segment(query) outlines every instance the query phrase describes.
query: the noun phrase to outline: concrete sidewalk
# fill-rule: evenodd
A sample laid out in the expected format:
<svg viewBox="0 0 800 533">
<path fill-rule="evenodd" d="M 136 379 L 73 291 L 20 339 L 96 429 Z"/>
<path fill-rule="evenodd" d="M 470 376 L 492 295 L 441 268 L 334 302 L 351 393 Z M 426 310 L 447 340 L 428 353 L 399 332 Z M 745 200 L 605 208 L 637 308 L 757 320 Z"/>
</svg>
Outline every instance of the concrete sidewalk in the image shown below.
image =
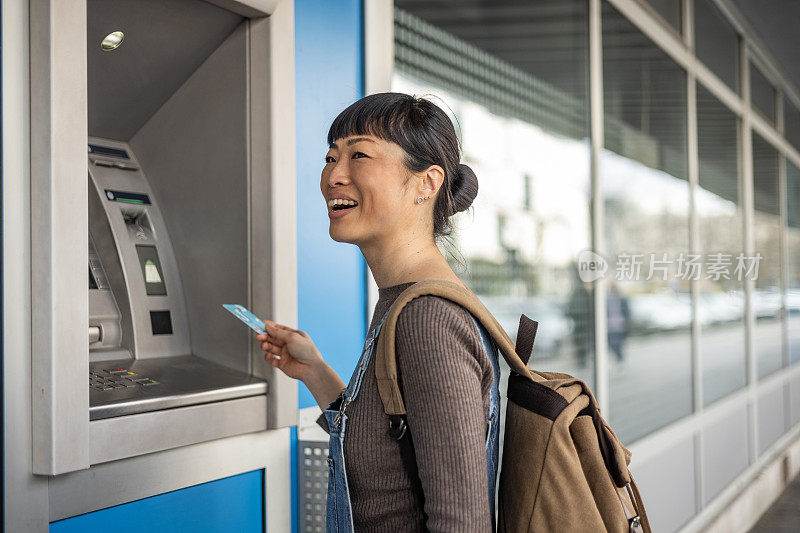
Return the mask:
<svg viewBox="0 0 800 533">
<path fill-rule="evenodd" d="M 785 490 L 770 508 L 764 514 L 750 531 L 751 533 L 782 532 L 796 532 L 800 531 L 800 475 L 797 475 L 793 481 L 787 485 Z"/>
</svg>

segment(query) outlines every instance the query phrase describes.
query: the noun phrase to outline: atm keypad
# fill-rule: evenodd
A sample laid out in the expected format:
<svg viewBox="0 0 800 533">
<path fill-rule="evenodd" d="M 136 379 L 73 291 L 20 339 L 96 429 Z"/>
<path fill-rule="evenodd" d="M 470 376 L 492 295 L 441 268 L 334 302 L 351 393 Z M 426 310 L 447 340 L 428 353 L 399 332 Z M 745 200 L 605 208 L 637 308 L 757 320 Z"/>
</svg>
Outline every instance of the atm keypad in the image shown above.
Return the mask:
<svg viewBox="0 0 800 533">
<path fill-rule="evenodd" d="M 97 371 L 89 371 L 89 385 L 92 389 L 103 391 L 124 388 L 132 388 L 138 385 L 143 386 L 151 386 L 158 385 L 160 382 L 151 378 L 143 376 L 139 374 L 120 367 L 116 367 Z"/>
</svg>

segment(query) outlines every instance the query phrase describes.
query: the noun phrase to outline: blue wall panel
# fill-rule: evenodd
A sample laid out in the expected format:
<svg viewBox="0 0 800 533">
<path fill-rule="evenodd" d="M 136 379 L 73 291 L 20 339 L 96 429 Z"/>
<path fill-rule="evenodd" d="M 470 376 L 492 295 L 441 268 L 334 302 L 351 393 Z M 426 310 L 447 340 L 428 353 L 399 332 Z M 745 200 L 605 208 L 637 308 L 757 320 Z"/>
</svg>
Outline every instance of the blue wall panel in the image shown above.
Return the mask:
<svg viewBox="0 0 800 533">
<path fill-rule="evenodd" d="M 299 488 L 297 475 L 298 467 L 297 443 L 298 441 L 298 429 L 296 425 L 290 427 L 290 472 L 291 500 L 291 529 L 292 533 L 298 533 L 298 511 L 297 506 L 299 499 Z"/>
<path fill-rule="evenodd" d="M 327 362 L 347 383 L 359 356 L 366 332 L 365 314 L 366 296 L 365 262 L 358 248 L 351 244 L 334 242 L 330 237 L 327 210 L 320 188 L 321 173 L 327 148 L 326 138 L 331 122 L 345 108 L 363 95 L 362 4 L 360 0 L 295 0 L 296 151 L 298 234 L 298 327 L 309 334 Z M 316 402 L 308 389 L 299 383 L 299 408 L 314 406 Z"/>
<path fill-rule="evenodd" d="M 264 470 L 258 470 L 174 491 L 52 523 L 49 529 L 51 533 L 89 533 L 107 531 L 118 533 L 138 533 L 144 531 L 167 531 L 177 533 L 197 533 L 229 531 L 257 533 L 263 531 L 266 520 L 264 512 Z"/>
</svg>

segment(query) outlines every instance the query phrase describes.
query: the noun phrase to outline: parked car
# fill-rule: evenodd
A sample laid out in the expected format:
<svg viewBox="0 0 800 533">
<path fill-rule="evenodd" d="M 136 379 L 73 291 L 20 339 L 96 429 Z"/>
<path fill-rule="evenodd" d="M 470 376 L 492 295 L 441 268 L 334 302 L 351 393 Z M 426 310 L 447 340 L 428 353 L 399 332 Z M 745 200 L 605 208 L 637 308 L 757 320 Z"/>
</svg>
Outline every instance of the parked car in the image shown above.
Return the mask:
<svg viewBox="0 0 800 533">
<path fill-rule="evenodd" d="M 754 289 L 753 294 L 753 310 L 756 319 L 780 318 L 781 294 L 777 288 L 771 287 L 767 289 Z"/>
<path fill-rule="evenodd" d="M 637 294 L 629 296 L 629 303 L 631 311 L 632 330 L 641 333 L 675 330 L 689 327 L 691 323 L 691 304 L 688 294 L 677 294 L 670 292 L 662 293 Z"/>
<path fill-rule="evenodd" d="M 787 312 L 790 314 L 796 314 L 800 313 L 800 289 L 789 289 L 787 292 L 787 298 L 786 302 L 787 308 Z"/>
<path fill-rule="evenodd" d="M 743 292 L 727 292 L 722 291 L 711 293 L 700 293 L 698 300 L 698 317 L 701 325 L 705 325 L 722 324 L 743 319 L 744 313 L 744 296 Z"/>
<path fill-rule="evenodd" d="M 559 353 L 564 342 L 571 333 L 573 328 L 572 320 L 564 314 L 562 304 L 557 301 L 540 297 L 480 296 L 481 300 L 494 316 L 515 343 L 519 324 L 520 315 L 524 314 L 539 323 L 533 349 L 533 357 L 540 359 L 556 357 Z"/>
</svg>

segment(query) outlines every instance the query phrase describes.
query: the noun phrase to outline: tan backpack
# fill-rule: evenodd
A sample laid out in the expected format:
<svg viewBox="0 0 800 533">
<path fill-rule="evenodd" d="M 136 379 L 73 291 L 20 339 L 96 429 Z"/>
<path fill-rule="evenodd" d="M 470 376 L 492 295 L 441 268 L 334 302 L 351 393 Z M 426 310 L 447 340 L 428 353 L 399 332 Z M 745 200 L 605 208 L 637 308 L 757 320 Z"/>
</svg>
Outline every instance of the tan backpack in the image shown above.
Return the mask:
<svg viewBox="0 0 800 533">
<path fill-rule="evenodd" d="M 497 498 L 498 532 L 588 531 L 651 532 L 650 527 L 638 489 L 628 468 L 631 452 L 620 443 L 615 434 L 601 416 L 599 406 L 585 382 L 568 374 L 532 370 L 527 365 L 532 349 L 538 323 L 521 314 L 516 346 L 496 320 L 475 294 L 456 283 L 438 279 L 429 279 L 415 283 L 400 294 L 388 312 L 377 341 L 375 360 L 376 377 L 385 412 L 390 418 L 390 433 L 400 439 L 406 432 L 404 403 L 398 386 L 395 353 L 396 322 L 402 308 L 414 298 L 425 295 L 436 295 L 456 302 L 472 313 L 488 331 L 511 369 L 508 381 L 505 427 Z"/>
</svg>

